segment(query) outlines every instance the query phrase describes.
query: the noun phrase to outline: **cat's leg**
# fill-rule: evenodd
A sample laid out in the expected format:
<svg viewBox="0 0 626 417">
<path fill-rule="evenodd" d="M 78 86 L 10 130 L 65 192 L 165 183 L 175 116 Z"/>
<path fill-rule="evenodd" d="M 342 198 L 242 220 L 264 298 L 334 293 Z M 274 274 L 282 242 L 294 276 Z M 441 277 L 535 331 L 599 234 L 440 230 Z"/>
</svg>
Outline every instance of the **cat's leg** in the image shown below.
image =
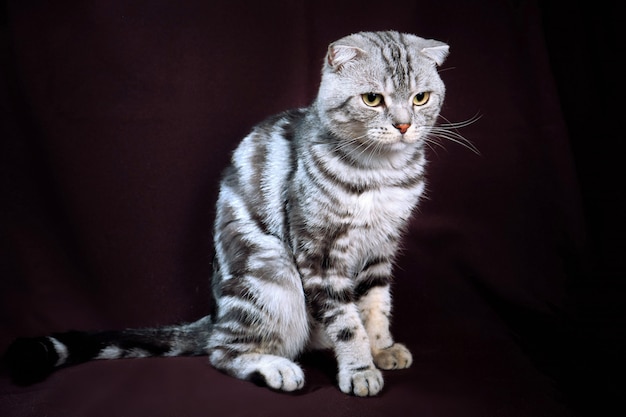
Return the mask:
<svg viewBox="0 0 626 417">
<path fill-rule="evenodd" d="M 375 363 L 378 368 L 387 370 L 408 368 L 412 363 L 412 356 L 408 349 L 402 344 L 398 343 L 394 343 L 390 330 L 391 298 L 389 284 L 379 286 L 374 286 L 370 288 L 359 298 L 358 302 L 359 312 L 370 341 L 373 358 Z"/>
<path fill-rule="evenodd" d="M 216 307 L 215 322 L 208 344 L 209 359 L 213 366 L 232 376 L 262 384 L 274 389 L 291 391 L 302 388 L 304 384 L 304 374 L 300 366 L 293 361 L 304 349 L 309 337 L 308 315 L 300 277 L 290 254 L 278 239 L 266 236 L 262 239 L 256 236 L 255 244 L 244 247 L 248 241 L 231 240 L 226 248 L 218 246 L 218 255 L 223 256 L 226 250 L 247 250 L 247 256 L 219 266 L 214 278 L 214 287 Z"/>
<path fill-rule="evenodd" d="M 256 278 L 248 276 L 236 283 L 228 283 L 225 291 L 234 291 L 236 295 L 223 294 L 218 304 L 218 313 L 210 340 L 209 359 L 213 366 L 234 377 L 252 381 L 276 389 L 291 391 L 302 388 L 304 381 L 304 372 L 293 360 L 304 350 L 308 336 L 308 327 L 303 292 L 285 288 L 278 284 L 258 283 L 250 285 Z"/>
<path fill-rule="evenodd" d="M 314 315 L 317 325 L 323 329 L 326 341 L 330 342 L 336 356 L 338 368 L 338 386 L 345 393 L 361 396 L 369 396 L 378 394 L 383 388 L 383 376 L 374 364 L 371 352 L 369 339 L 359 315 L 359 311 L 356 305 L 352 300 L 352 291 L 350 279 L 337 276 L 313 276 L 304 279 L 304 287 L 308 302 Z"/>
</svg>

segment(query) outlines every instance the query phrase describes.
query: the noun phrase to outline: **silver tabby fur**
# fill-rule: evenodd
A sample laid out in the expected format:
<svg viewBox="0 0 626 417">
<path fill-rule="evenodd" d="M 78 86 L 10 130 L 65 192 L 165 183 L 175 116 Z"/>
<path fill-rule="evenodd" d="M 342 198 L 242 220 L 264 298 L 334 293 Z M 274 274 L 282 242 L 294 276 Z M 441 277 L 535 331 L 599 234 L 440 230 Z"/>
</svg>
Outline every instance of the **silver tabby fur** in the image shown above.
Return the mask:
<svg viewBox="0 0 626 417">
<path fill-rule="evenodd" d="M 408 368 L 413 358 L 405 346 L 395 342 L 390 332 L 392 266 L 403 231 L 424 189 L 425 160 L 424 147 L 441 110 L 445 89 L 436 69 L 446 58 L 449 47 L 441 42 L 389 31 L 352 34 L 331 44 L 325 57 L 318 96 L 310 107 L 280 114 L 255 127 L 234 152 L 220 186 L 214 233 L 216 254 L 212 279 L 215 313 L 191 324 L 151 330 L 131 330 L 114 333 L 92 359 L 146 356 L 153 354 L 147 346 L 157 340 L 161 355 L 208 354 L 211 365 L 237 378 L 260 380 L 273 389 L 292 391 L 304 387 L 304 372 L 295 360 L 308 349 L 332 349 L 338 362 L 338 387 L 345 393 L 361 396 L 377 395 L 384 386 L 380 370 Z M 58 366 L 71 356 L 72 346 L 56 336 L 48 338 L 59 353 Z M 382 101 L 374 106 L 366 104 L 367 94 Z M 422 98 L 428 94 L 426 103 L 415 104 L 414 97 Z M 132 340 L 142 341 L 133 346 Z"/>
</svg>

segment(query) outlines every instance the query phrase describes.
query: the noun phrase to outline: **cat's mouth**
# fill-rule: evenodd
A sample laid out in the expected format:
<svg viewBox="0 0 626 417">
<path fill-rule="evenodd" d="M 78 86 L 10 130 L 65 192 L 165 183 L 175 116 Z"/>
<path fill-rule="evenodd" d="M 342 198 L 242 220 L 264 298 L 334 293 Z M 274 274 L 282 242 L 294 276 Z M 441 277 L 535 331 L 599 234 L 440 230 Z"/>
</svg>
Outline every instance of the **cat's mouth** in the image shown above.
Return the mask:
<svg viewBox="0 0 626 417">
<path fill-rule="evenodd" d="M 399 140 L 403 143 L 408 144 L 414 144 L 419 141 L 419 135 L 415 134 L 411 135 L 402 135 L 402 138 Z"/>
</svg>

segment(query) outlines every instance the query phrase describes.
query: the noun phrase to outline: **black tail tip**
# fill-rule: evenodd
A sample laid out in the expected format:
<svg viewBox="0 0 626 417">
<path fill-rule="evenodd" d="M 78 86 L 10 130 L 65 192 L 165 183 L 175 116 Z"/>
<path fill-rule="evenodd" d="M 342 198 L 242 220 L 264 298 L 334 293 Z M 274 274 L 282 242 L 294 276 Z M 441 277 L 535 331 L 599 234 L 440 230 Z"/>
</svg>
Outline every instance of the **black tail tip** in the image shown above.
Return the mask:
<svg viewBox="0 0 626 417">
<path fill-rule="evenodd" d="M 36 338 L 18 338 L 8 348 L 4 358 L 13 382 L 19 385 L 30 385 L 42 381 L 53 372 L 59 357 L 50 339 L 43 337 Z"/>
</svg>

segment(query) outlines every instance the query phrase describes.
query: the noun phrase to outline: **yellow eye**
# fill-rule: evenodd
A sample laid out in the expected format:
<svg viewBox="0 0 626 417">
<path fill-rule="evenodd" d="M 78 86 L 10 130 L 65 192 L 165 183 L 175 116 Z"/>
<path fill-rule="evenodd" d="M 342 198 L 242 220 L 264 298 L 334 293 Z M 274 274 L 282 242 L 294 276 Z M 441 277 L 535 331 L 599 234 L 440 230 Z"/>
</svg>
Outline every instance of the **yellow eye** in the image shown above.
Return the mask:
<svg viewBox="0 0 626 417">
<path fill-rule="evenodd" d="M 374 107 L 380 106 L 383 102 L 383 97 L 381 94 L 373 93 L 366 93 L 361 96 L 363 101 L 367 106 Z"/>
<path fill-rule="evenodd" d="M 417 106 L 421 106 L 426 104 L 429 100 L 430 96 L 430 92 L 423 92 L 416 94 L 413 99 L 413 104 Z"/>
</svg>

